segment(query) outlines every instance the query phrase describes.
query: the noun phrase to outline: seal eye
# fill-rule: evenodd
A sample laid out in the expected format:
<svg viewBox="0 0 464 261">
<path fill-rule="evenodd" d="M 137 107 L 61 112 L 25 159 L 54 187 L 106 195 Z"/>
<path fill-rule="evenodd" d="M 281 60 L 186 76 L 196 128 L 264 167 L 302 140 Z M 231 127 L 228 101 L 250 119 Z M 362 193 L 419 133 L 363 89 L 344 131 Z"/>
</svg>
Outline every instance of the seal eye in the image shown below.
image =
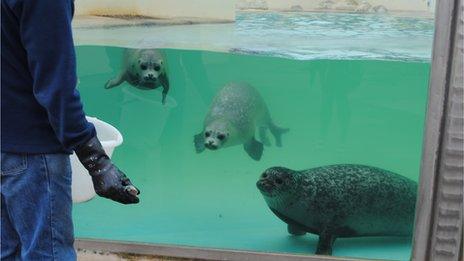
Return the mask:
<svg viewBox="0 0 464 261">
<path fill-rule="evenodd" d="M 275 181 L 276 183 L 280 185 L 283 184 L 283 180 L 279 178 L 278 177 Z"/>
<path fill-rule="evenodd" d="M 211 133 L 208 131 L 209 132 L 205 132 L 205 137 L 210 137 Z"/>
<path fill-rule="evenodd" d="M 155 71 L 159 71 L 161 68 L 157 63 L 155 66 L 154 64 L 154 69 Z"/>
<path fill-rule="evenodd" d="M 223 140 L 225 139 L 225 135 L 223 134 L 219 134 L 217 137 L 218 139 L 222 141 Z"/>
<path fill-rule="evenodd" d="M 146 70 L 147 68 L 148 67 L 144 64 L 142 64 L 141 67 L 142 70 Z"/>
</svg>

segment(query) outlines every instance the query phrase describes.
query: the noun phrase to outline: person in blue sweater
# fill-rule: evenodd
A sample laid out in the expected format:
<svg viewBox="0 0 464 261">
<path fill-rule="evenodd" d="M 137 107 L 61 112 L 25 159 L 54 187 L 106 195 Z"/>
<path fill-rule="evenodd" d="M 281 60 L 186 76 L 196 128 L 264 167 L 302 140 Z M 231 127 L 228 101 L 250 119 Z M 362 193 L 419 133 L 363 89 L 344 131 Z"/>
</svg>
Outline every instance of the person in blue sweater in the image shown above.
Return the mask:
<svg viewBox="0 0 464 261">
<path fill-rule="evenodd" d="M 91 176 L 97 194 L 124 204 L 138 203 L 139 190 L 135 188 L 127 177 L 114 165 L 106 154 L 96 136 L 94 126 L 87 122 L 76 86 L 76 61 L 71 28 L 74 6 L 73 0 L 1 0 L 1 253 L 1 260 L 76 260 L 76 254 L 73 247 L 74 238 L 71 211 L 72 207 L 70 154 L 74 151 Z"/>
</svg>

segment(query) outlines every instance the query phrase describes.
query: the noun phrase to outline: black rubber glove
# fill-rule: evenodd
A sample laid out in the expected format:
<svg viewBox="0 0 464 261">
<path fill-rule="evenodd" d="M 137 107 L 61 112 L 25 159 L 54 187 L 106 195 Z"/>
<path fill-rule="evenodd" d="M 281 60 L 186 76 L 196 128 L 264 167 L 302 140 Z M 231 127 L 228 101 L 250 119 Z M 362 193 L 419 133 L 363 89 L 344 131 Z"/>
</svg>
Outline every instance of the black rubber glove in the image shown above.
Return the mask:
<svg viewBox="0 0 464 261">
<path fill-rule="evenodd" d="M 100 196 L 125 204 L 139 203 L 139 200 L 137 196 L 140 192 L 131 182 L 122 171 L 119 170 L 112 162 L 105 152 L 97 137 L 94 137 L 86 143 L 80 146 L 75 152 L 80 161 L 89 172 L 91 176 L 96 193 Z"/>
</svg>

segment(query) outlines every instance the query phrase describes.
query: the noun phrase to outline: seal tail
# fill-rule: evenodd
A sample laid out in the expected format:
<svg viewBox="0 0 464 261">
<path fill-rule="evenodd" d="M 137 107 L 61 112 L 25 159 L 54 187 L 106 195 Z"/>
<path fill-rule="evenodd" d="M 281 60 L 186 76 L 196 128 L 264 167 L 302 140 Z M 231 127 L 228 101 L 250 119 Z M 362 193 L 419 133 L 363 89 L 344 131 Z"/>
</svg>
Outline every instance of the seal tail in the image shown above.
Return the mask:
<svg viewBox="0 0 464 261">
<path fill-rule="evenodd" d="M 274 137 L 276 142 L 276 146 L 278 147 L 282 147 L 282 140 L 281 136 L 289 131 L 289 129 L 280 127 L 271 122 L 269 125 L 269 129 L 272 134 Z"/>
</svg>

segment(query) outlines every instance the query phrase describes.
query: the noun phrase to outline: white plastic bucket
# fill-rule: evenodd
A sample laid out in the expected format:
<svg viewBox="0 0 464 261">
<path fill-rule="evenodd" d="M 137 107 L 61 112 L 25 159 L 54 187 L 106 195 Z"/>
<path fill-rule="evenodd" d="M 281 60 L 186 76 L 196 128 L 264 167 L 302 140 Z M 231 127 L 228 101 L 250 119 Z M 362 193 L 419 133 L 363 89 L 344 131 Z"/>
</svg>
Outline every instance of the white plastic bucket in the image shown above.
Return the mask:
<svg viewBox="0 0 464 261">
<path fill-rule="evenodd" d="M 72 199 L 74 203 L 84 202 L 90 200 L 96 195 L 91 178 L 86 169 L 82 165 L 75 154 L 71 155 L 72 179 Z M 109 157 L 111 157 L 115 148 L 123 143 L 123 138 L 120 132 L 116 128 L 109 124 L 96 118 L 92 117 L 86 117 L 88 121 L 94 124 L 96 130 L 97 136 L 101 143 L 105 151 Z"/>
</svg>

